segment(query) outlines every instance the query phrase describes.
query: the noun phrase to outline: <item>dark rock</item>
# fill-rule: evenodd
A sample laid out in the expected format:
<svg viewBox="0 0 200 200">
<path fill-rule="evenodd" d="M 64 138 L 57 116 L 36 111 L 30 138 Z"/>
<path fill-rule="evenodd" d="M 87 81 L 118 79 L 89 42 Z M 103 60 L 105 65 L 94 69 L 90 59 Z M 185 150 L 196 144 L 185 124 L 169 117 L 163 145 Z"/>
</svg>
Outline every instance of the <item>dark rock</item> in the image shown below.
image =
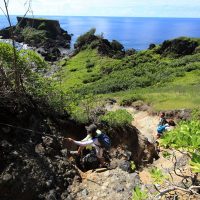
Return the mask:
<svg viewBox="0 0 200 200">
<path fill-rule="evenodd" d="M 123 171 L 130 172 L 131 172 L 131 165 L 129 161 L 123 160 L 119 163 L 119 168 L 123 170 Z"/>
<path fill-rule="evenodd" d="M 70 49 L 71 36 L 65 31 L 61 28 L 59 22 L 56 20 L 41 19 L 33 18 L 27 18 L 17 17 L 18 22 L 16 26 L 13 26 L 15 40 L 18 42 L 22 42 L 28 44 L 29 46 L 37 48 L 36 51 L 42 55 L 47 61 L 54 61 L 58 60 L 61 56 L 61 53 L 59 49 L 60 48 Z M 7 39 L 11 38 L 10 32 L 9 29 L 11 28 L 6 28 L 1 30 L 0 31 L 0 35 L 3 39 Z M 26 36 L 25 32 L 28 32 Z M 24 31 L 25 28 L 27 31 Z"/>
<path fill-rule="evenodd" d="M 3 123 L 12 124 L 18 127 L 22 127 L 33 130 L 34 132 L 29 132 L 12 128 L 9 132 L 9 134 L 6 134 L 2 131 L 0 131 L 0 199 L 18 200 L 49 199 L 60 199 L 62 194 L 66 192 L 70 183 L 72 183 L 74 176 L 79 176 L 80 177 L 78 172 L 67 158 L 62 156 L 60 152 L 62 143 L 59 138 L 60 133 L 55 124 L 59 122 L 52 120 L 54 119 L 48 112 L 52 113 L 51 108 L 47 113 L 48 107 L 42 106 L 38 101 L 37 103 L 33 100 L 27 104 L 25 103 L 29 101 L 26 96 L 25 102 L 21 96 L 15 103 L 16 96 L 12 96 L 14 97 L 6 99 L 2 97 L 4 106 L 0 105 L 0 117 Z M 70 127 L 71 123 L 70 121 L 64 120 L 63 124 L 67 127 L 64 129 L 70 132 L 80 132 L 78 131 L 74 131 L 72 127 Z M 49 133 L 56 132 L 56 135 L 52 136 L 43 136 L 42 132 L 47 132 Z M 37 105 L 38 103 L 38 107 L 31 107 Z M 65 173 L 70 170 L 69 174 Z M 42 107 L 42 111 L 38 109 Z M 51 154 L 49 151 L 55 152 Z"/>
<path fill-rule="evenodd" d="M 56 196 L 56 191 L 54 190 L 50 190 L 48 195 L 46 196 L 46 200 L 56 200 L 57 199 Z"/>
<path fill-rule="evenodd" d="M 148 49 L 150 50 L 156 47 L 156 45 L 154 44 L 150 44 Z"/>
<path fill-rule="evenodd" d="M 158 53 L 163 55 L 164 56 L 170 56 L 177 57 L 187 55 L 191 55 L 195 50 L 198 46 L 198 42 L 188 38 L 176 38 L 178 39 L 171 40 L 167 40 L 162 43 L 160 47 L 157 51 Z"/>
<path fill-rule="evenodd" d="M 119 192 L 123 192 L 124 191 L 124 187 L 121 185 L 119 184 L 113 188 L 115 191 L 119 193 Z"/>
<path fill-rule="evenodd" d="M 69 199 L 68 196 L 68 192 L 66 191 L 61 194 L 61 198 L 62 200 L 66 200 Z"/>
<path fill-rule="evenodd" d="M 2 180 L 5 182 L 7 182 L 11 180 L 12 179 L 12 175 L 7 173 L 4 175 L 3 176 Z"/>
</svg>

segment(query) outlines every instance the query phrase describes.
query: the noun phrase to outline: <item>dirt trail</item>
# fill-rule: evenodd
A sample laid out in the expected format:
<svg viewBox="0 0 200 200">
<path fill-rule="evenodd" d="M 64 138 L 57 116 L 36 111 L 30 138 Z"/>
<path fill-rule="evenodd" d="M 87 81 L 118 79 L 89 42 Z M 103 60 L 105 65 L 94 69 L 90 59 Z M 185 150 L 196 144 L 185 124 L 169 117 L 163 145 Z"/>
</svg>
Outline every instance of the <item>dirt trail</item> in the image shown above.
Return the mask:
<svg viewBox="0 0 200 200">
<path fill-rule="evenodd" d="M 116 200 L 132 199 L 132 192 L 134 188 L 140 181 L 139 175 L 136 173 L 129 173 L 122 170 L 118 168 L 107 171 L 100 172 L 96 171 L 89 171 L 85 173 L 81 173 L 82 175 L 82 183 L 74 182 L 71 188 L 72 195 L 74 194 L 72 198 L 76 200 L 107 200 L 118 199 Z M 138 130 L 150 140 L 153 141 L 153 135 L 155 132 L 155 128 L 158 121 L 158 117 L 150 115 L 147 111 L 138 111 L 131 107 L 122 107 L 116 104 L 110 105 L 105 108 L 110 111 L 114 111 L 120 109 L 126 109 L 130 113 L 131 113 L 134 119 L 132 123 Z"/>
<path fill-rule="evenodd" d="M 119 109 L 123 109 L 127 110 L 131 115 L 132 113 L 133 118 L 132 125 L 134 126 L 145 136 L 152 142 L 154 142 L 155 139 L 156 127 L 158 123 L 159 119 L 159 117 L 154 115 L 150 115 L 147 111 L 139 111 L 132 107 L 123 107 L 116 104 L 112 105 L 107 106 L 107 110 L 112 111 L 118 110 Z"/>
<path fill-rule="evenodd" d="M 156 167 L 162 170 L 166 177 L 169 176 L 168 172 L 170 171 L 175 185 L 180 185 L 182 180 L 181 178 L 174 173 L 174 166 L 173 157 L 165 158 L 160 152 L 160 158 L 154 162 L 150 165 L 142 169 L 140 172 L 130 173 L 123 171 L 119 168 L 99 172 L 98 169 L 94 171 L 89 171 L 85 173 L 82 173 L 82 183 L 75 181 L 71 188 L 71 194 L 73 194 L 72 199 L 77 200 L 114 200 L 112 199 L 121 200 L 132 200 L 132 193 L 135 186 L 140 184 L 149 191 L 152 195 L 147 199 L 151 199 L 157 192 L 153 186 L 154 182 L 149 171 L 152 167 Z M 131 113 L 134 119 L 132 123 L 140 132 L 150 140 L 154 143 L 155 139 L 156 127 L 159 119 L 158 116 L 152 115 L 145 111 L 138 111 L 132 107 L 122 107 L 116 104 L 106 106 L 107 111 L 114 111 L 120 109 L 126 109 L 130 113 Z M 189 174 L 186 169 L 188 169 L 188 158 L 184 156 L 178 152 L 176 152 L 177 159 L 180 166 L 185 170 L 184 173 Z M 180 199 L 186 200 L 190 197 L 184 193 L 179 193 Z M 161 189 L 171 186 L 164 182 L 164 185 L 156 185 Z M 170 152 L 166 149 L 162 149 L 162 151 L 168 151 L 172 155 L 173 152 Z M 195 197 L 190 199 L 198 199 Z"/>
</svg>

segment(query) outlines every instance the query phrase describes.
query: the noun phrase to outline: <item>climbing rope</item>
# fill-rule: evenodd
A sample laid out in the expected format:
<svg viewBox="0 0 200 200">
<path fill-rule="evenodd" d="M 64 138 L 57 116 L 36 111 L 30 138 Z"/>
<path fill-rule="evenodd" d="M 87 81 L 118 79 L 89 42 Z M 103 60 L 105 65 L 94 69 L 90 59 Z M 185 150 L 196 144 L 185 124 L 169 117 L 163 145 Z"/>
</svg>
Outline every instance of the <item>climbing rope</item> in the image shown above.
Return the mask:
<svg viewBox="0 0 200 200">
<path fill-rule="evenodd" d="M 16 126 L 9 124 L 4 123 L 0 123 L 0 125 L 10 127 L 17 129 L 23 130 L 29 132 L 38 133 L 42 135 L 53 137 L 60 139 L 64 138 L 61 136 L 56 136 L 42 132 L 32 130 L 32 129 L 23 128 L 18 126 Z"/>
</svg>

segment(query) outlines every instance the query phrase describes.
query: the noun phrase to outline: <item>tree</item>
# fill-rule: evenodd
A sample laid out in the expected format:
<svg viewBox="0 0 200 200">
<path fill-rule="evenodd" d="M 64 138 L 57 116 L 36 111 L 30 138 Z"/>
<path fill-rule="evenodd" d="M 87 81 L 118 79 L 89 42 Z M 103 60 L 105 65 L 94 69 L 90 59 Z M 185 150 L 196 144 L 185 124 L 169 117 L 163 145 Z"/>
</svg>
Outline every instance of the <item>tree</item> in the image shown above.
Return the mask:
<svg viewBox="0 0 200 200">
<path fill-rule="evenodd" d="M 14 29 L 12 25 L 8 8 L 9 6 L 9 0 L 4 0 L 4 4 L 5 10 L 1 7 L 0 8 L 7 19 L 7 20 L 9 24 L 9 35 L 11 36 L 13 52 L 13 68 L 15 76 L 14 80 L 15 86 L 15 88 L 14 89 L 17 94 L 22 91 L 23 87 L 23 81 L 21 77 L 21 74 L 20 69 L 17 62 L 18 57 L 17 56 L 17 52 L 15 42 Z M 32 0 L 27 0 L 24 5 L 28 5 L 28 7 L 26 12 L 23 18 L 24 18 L 29 11 L 31 11 L 31 4 Z M 5 80 L 5 74 L 3 69 L 1 66 L 1 70 L 0 72 L 1 74 L 4 78 Z"/>
</svg>

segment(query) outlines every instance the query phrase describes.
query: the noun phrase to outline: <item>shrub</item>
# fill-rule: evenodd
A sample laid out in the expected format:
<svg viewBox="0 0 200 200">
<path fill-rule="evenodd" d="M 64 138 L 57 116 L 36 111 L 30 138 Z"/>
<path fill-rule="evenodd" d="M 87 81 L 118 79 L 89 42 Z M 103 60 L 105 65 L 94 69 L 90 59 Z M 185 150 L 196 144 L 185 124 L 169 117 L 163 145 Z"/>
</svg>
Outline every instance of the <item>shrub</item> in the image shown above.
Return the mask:
<svg viewBox="0 0 200 200">
<path fill-rule="evenodd" d="M 47 36 L 46 38 L 47 34 L 46 36 L 47 32 L 44 30 L 37 30 L 31 27 L 27 27 L 23 29 L 21 33 L 24 39 L 24 42 L 28 44 L 33 44 L 31 45 L 44 42 L 46 39 L 47 41 Z"/>
<path fill-rule="evenodd" d="M 116 51 L 120 51 L 124 50 L 124 46 L 119 42 L 116 40 L 112 40 L 112 42 L 110 43 L 113 50 Z"/>
<path fill-rule="evenodd" d="M 87 60 L 86 63 L 86 67 L 87 69 L 92 68 L 95 66 L 94 62 L 92 62 L 89 60 Z"/>
<path fill-rule="evenodd" d="M 162 184 L 162 183 L 167 176 L 163 174 L 162 170 L 161 170 L 156 167 L 152 167 L 154 168 L 151 168 L 149 172 L 150 172 L 152 179 L 153 177 L 154 182 L 158 184 Z"/>
<path fill-rule="evenodd" d="M 132 103 L 139 100 L 142 100 L 142 96 L 138 94 L 132 94 L 130 95 L 124 96 L 120 102 L 120 105 L 123 106 L 131 106 Z"/>
<path fill-rule="evenodd" d="M 142 189 L 138 186 L 137 185 L 134 189 L 132 196 L 132 200 L 144 200 L 148 198 L 148 195 L 146 190 L 140 190 Z"/>
<path fill-rule="evenodd" d="M 96 30 L 97 29 L 93 28 L 84 34 L 78 37 L 74 45 L 75 49 L 79 50 L 78 51 L 84 48 L 86 48 L 87 44 L 88 45 L 93 41 L 97 39 L 97 36 L 94 35 L 96 31 Z"/>
<path fill-rule="evenodd" d="M 101 121 L 104 122 L 105 122 L 111 126 L 121 126 L 131 124 L 131 123 L 133 119 L 132 115 L 128 112 L 125 110 L 121 110 L 123 109 L 115 111 L 110 111 L 105 114 L 105 115 L 100 118 Z"/>
<path fill-rule="evenodd" d="M 17 61 L 17 68 L 21 81 L 26 92 L 26 93 L 30 94 L 36 98 L 42 98 L 46 100 L 50 105 L 55 107 L 56 108 L 60 107 L 60 91 L 57 91 L 54 86 L 55 85 L 55 81 L 54 81 L 50 78 L 45 77 L 45 73 L 48 68 L 48 65 L 40 55 L 33 51 L 29 50 L 22 50 L 20 51 L 16 51 Z M 0 43 L 0 63 L 2 64 L 2 68 L 10 83 L 9 88 L 10 86 L 9 90 L 14 90 L 14 81 L 15 79 L 13 71 L 15 70 L 13 64 L 13 50 L 11 45 L 3 43 Z M 8 85 L 5 86 L 8 87 Z"/>
<path fill-rule="evenodd" d="M 88 77 L 85 79 L 83 81 L 84 84 L 91 83 L 96 81 L 100 79 L 101 77 L 101 76 L 97 74 L 89 77 Z"/>
<path fill-rule="evenodd" d="M 179 126 L 174 130 L 164 135 L 164 136 L 161 140 L 161 144 L 164 146 L 169 147 L 167 146 L 172 147 L 178 149 L 183 149 L 187 151 L 191 156 L 192 157 L 190 162 L 192 170 L 195 172 L 200 172 L 200 122 L 198 119 L 194 119 L 190 121 L 184 121 L 180 122 Z"/>
</svg>

